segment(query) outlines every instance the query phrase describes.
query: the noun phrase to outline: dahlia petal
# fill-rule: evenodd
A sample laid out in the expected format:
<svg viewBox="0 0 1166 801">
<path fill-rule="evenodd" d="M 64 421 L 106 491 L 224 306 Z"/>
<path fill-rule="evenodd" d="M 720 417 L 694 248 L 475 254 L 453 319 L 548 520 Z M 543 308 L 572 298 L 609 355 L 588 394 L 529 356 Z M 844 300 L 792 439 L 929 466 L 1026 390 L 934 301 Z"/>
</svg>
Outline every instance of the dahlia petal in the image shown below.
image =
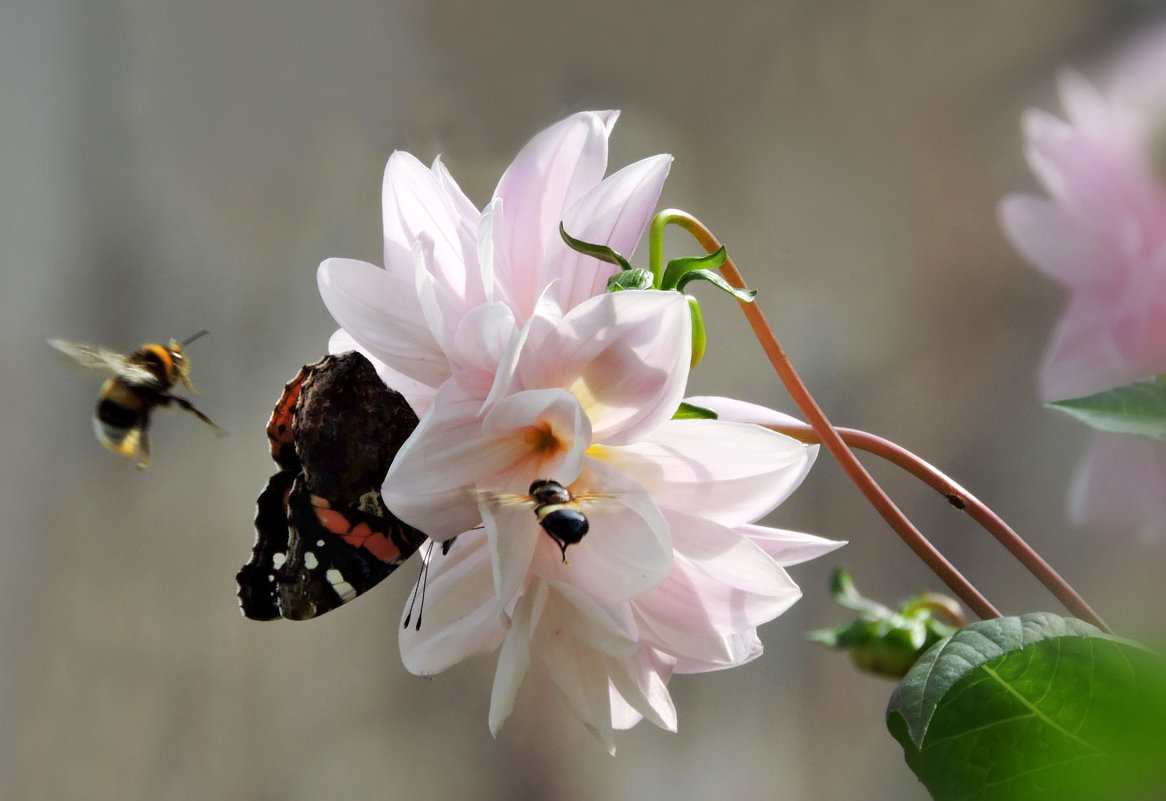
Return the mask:
<svg viewBox="0 0 1166 801">
<path fill-rule="evenodd" d="M 491 567 L 495 592 L 496 609 L 499 615 L 505 616 L 513 600 L 524 586 L 541 532 L 531 509 L 526 506 L 492 504 L 484 498 L 479 501 L 479 507 L 487 532 L 491 556 Z"/>
<path fill-rule="evenodd" d="M 571 635 L 559 609 L 561 603 L 548 603 L 539 626 L 540 630 L 559 632 L 558 636 L 541 636 L 538 657 L 571 710 L 582 723 L 605 744 L 611 754 L 615 751 L 612 723 L 608 676 L 601 655 L 583 644 Z"/>
<path fill-rule="evenodd" d="M 503 642 L 504 631 L 495 611 L 489 565 L 489 554 L 483 531 L 468 531 L 461 535 L 444 556 L 437 548 L 430 555 L 427 582 L 424 589 L 424 609 L 419 609 L 420 600 L 413 601 L 420 588 L 415 587 L 402 618 L 413 615 L 409 625 L 400 627 L 399 640 L 403 663 L 408 670 L 417 675 L 434 675 L 474 654 L 492 652 Z M 424 625 L 414 625 L 420 612 L 424 612 Z"/>
<path fill-rule="evenodd" d="M 564 229 L 576 239 L 591 243 L 605 245 L 630 259 L 638 243 L 646 231 L 658 201 L 672 162 L 671 155 L 657 155 L 629 165 L 609 176 L 583 196 L 566 211 L 563 220 Z M 549 243 L 543 264 L 552 263 L 554 272 L 561 280 L 557 293 L 562 309 L 570 310 L 585 300 L 605 292 L 607 279 L 618 271 L 618 267 L 570 249 L 561 239 Z"/>
<path fill-rule="evenodd" d="M 1132 436 L 1097 434 L 1093 438 L 1071 485 L 1069 507 L 1070 519 L 1077 525 L 1089 528 L 1103 535 L 1135 536 L 1145 541 L 1162 540 L 1166 534 L 1166 444 Z"/>
<path fill-rule="evenodd" d="M 602 606 L 586 593 L 571 584 L 552 580 L 547 582 L 548 586 L 559 594 L 571 606 L 569 610 L 563 609 L 564 618 L 568 620 L 572 634 L 582 642 L 599 652 L 615 658 L 629 658 L 635 656 L 639 650 L 635 623 L 626 604 Z"/>
<path fill-rule="evenodd" d="M 1041 395 L 1046 401 L 1085 396 L 1143 377 L 1133 369 L 1108 329 L 1110 319 L 1085 296 L 1078 295 L 1071 303 L 1057 327 L 1045 357 L 1040 376 Z"/>
<path fill-rule="evenodd" d="M 386 167 L 382 192 L 386 267 L 390 272 L 412 274 L 413 266 L 411 253 L 418 236 L 426 233 L 433 242 L 432 268 L 435 276 L 445 287 L 464 298 L 469 274 L 477 272 L 476 255 L 473 248 L 467 251 L 465 246 L 473 242 L 476 220 L 470 230 L 469 240 L 463 239 L 463 228 L 470 223 L 462 219 L 464 205 L 459 197 L 451 197 L 444 181 L 410 154 L 398 150 L 391 155 Z M 480 298 L 468 298 L 476 303 Z"/>
<path fill-rule="evenodd" d="M 522 150 L 503 174 L 493 196 L 502 199 L 506 211 L 504 240 L 511 273 L 506 283 L 515 292 L 519 315 L 530 315 L 534 307 L 535 294 L 544 284 L 541 268 L 548 243 L 559 238 L 558 225 L 564 210 L 584 193 L 599 183 L 606 171 L 609 125 L 614 123 L 615 112 L 583 112 L 571 116 L 553 125 L 534 137 Z"/>
<path fill-rule="evenodd" d="M 1069 120 L 1074 125 L 1093 134 L 1106 133 L 1110 127 L 1111 116 L 1109 105 L 1093 85 L 1079 72 L 1070 68 L 1063 68 L 1058 72 L 1057 81 L 1058 93 Z"/>
<path fill-rule="evenodd" d="M 518 382 L 525 387 L 565 386 L 578 398 L 591 421 L 595 441 L 615 445 L 633 439 L 669 420 L 680 402 L 688 376 L 691 345 L 691 319 L 688 306 L 679 292 L 638 291 L 606 294 L 588 300 L 566 314 L 556 326 L 533 327 L 518 364 Z"/>
<path fill-rule="evenodd" d="M 847 544 L 845 541 L 834 541 L 810 534 L 749 524 L 736 526 L 737 531 L 757 545 L 782 567 L 797 565 L 831 552 Z"/>
<path fill-rule="evenodd" d="M 1052 197 L 1062 204 L 1074 218 L 1114 230 L 1120 230 L 1122 220 L 1131 216 L 1131 189 L 1116 153 L 1106 150 L 1084 134 L 1050 114 L 1039 110 L 1028 110 L 1023 120 L 1026 142 L 1026 156 L 1030 167 Z"/>
<path fill-rule="evenodd" d="M 440 347 L 426 325 L 411 281 L 406 285 L 398 278 L 368 263 L 346 259 L 327 259 L 320 266 L 317 276 L 320 295 L 333 318 L 364 348 L 393 369 L 427 386 L 436 387 L 449 377 L 449 365 Z"/>
<path fill-rule="evenodd" d="M 646 653 L 636 658 L 621 660 L 608 659 L 604 661 L 612 684 L 611 692 L 613 729 L 630 728 L 641 716 L 662 729 L 672 732 L 677 731 L 677 713 L 664 680 L 649 662 Z M 625 705 L 631 708 L 633 715 L 620 708 Z"/>
<path fill-rule="evenodd" d="M 764 647 L 755 630 L 752 630 L 724 637 L 721 646 L 724 652 L 730 655 L 726 660 L 707 661 L 685 658 L 677 659 L 674 670 L 675 674 L 695 674 L 727 669 L 749 663 L 763 654 Z"/>
<path fill-rule="evenodd" d="M 494 737 L 513 710 L 517 695 L 530 665 L 530 641 L 537 623 L 547 592 L 545 584 L 533 588 L 529 596 L 521 599 L 517 605 L 499 655 L 492 691 L 488 722 L 491 733 Z"/>
<path fill-rule="evenodd" d="M 1030 263 L 1050 278 L 1071 286 L 1084 284 L 1099 277 L 1097 273 L 1105 267 L 1105 257 L 1100 242 L 1077 221 L 1069 217 L 1063 208 L 1048 199 L 1029 195 L 1014 194 L 1006 197 L 1000 204 L 999 216 L 1002 227 L 1013 244 Z"/>
<path fill-rule="evenodd" d="M 734 526 L 753 521 L 766 514 L 783 501 L 799 486 L 812 465 L 817 448 L 749 423 L 739 423 L 722 420 L 671 420 L 631 444 L 602 450 L 604 460 L 642 484 L 661 507 L 705 517 L 728 526 Z"/>
</svg>

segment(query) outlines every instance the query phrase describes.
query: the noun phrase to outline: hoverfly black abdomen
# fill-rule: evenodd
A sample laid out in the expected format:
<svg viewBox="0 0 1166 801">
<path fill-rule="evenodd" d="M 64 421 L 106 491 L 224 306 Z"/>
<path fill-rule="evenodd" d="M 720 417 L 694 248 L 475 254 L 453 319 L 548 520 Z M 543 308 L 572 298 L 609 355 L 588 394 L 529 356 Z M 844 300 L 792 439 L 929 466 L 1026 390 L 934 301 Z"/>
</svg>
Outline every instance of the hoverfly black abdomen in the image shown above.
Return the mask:
<svg viewBox="0 0 1166 801">
<path fill-rule="evenodd" d="M 532 483 L 528 491 L 535 504 L 534 511 L 542 528 L 560 547 L 564 562 L 567 547 L 579 543 L 589 530 L 589 521 L 567 488 L 553 480 L 540 479 Z"/>
</svg>

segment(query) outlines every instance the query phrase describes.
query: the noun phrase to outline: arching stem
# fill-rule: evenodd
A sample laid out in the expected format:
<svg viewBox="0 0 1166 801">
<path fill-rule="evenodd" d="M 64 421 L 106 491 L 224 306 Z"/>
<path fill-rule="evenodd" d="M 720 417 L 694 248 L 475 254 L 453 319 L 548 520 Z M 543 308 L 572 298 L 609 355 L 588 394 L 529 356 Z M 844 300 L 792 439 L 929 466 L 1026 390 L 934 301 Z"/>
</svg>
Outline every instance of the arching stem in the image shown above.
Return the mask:
<svg viewBox="0 0 1166 801">
<path fill-rule="evenodd" d="M 785 354 L 757 304 L 753 302 L 740 302 L 745 315 L 781 381 L 823 445 L 831 454 L 876 510 L 908 546 L 948 587 L 974 614 L 983 619 L 999 617 L 1000 613 L 923 535 L 878 485 L 847 446 L 808 391 Z M 722 245 L 705 226 L 689 214 L 678 210 L 667 210 L 656 216 L 661 225 L 653 225 L 652 234 L 656 234 L 667 224 L 675 224 L 687 231 L 709 252 L 715 252 Z M 732 260 L 728 258 L 721 268 L 721 272 L 729 283 L 738 288 L 747 288 Z"/>
</svg>

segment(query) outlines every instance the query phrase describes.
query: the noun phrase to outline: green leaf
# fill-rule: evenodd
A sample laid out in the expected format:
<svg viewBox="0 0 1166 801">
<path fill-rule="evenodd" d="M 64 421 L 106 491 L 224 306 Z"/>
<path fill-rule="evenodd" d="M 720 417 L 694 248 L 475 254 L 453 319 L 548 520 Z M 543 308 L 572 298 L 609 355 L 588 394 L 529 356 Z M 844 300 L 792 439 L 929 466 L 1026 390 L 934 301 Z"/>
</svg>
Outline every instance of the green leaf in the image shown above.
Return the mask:
<svg viewBox="0 0 1166 801">
<path fill-rule="evenodd" d="M 973 623 L 933 647 L 917 662 L 891 696 L 886 725 L 904 749 L 906 761 L 936 801 L 1111 801 L 1144 797 L 1136 793 L 1166 792 L 1166 668 L 1160 658 L 1134 643 L 1110 636 L 1081 621 L 1043 613 Z"/>
<path fill-rule="evenodd" d="M 575 250 L 603 261 L 621 266 L 625 270 L 632 270 L 631 265 L 624 257 L 609 247 L 581 241 L 572 237 L 566 232 L 562 222 L 560 222 L 560 232 L 561 236 L 568 246 Z"/>
<path fill-rule="evenodd" d="M 710 409 L 682 401 L 671 419 L 677 420 L 690 419 L 718 419 L 717 413 Z"/>
<path fill-rule="evenodd" d="M 1166 441 L 1166 375 L 1160 375 L 1114 388 L 1094 395 L 1052 402 L 1046 406 L 1063 412 L 1096 429 L 1112 433 L 1137 435 L 1159 441 Z"/>
<path fill-rule="evenodd" d="M 669 261 L 662 278 L 660 288 L 666 290 L 681 288 L 681 279 L 690 272 L 698 270 L 714 270 L 723 265 L 727 258 L 727 251 L 723 246 L 715 252 L 701 257 L 689 257 L 676 259 Z"/>
</svg>

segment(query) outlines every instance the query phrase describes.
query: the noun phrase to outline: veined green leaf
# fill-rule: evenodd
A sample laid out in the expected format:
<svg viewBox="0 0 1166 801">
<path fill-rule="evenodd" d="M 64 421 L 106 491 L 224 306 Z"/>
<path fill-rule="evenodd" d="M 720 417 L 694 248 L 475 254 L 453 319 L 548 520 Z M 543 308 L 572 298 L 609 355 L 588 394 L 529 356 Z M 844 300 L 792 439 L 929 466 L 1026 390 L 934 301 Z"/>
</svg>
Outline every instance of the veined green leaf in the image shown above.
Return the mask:
<svg viewBox="0 0 1166 801">
<path fill-rule="evenodd" d="M 1166 374 L 1126 384 L 1094 395 L 1052 402 L 1046 406 L 1068 414 L 1092 428 L 1112 433 L 1135 435 L 1166 442 Z"/>
<path fill-rule="evenodd" d="M 1160 658 L 1137 644 L 1107 635 L 1081 621 L 1047 613 L 975 622 L 933 647 L 917 662 L 892 695 L 887 715 L 888 728 L 904 748 L 906 761 L 937 801 L 1121 801 L 1128 798 L 1156 798 L 1166 790 L 1166 668 Z"/>
</svg>

